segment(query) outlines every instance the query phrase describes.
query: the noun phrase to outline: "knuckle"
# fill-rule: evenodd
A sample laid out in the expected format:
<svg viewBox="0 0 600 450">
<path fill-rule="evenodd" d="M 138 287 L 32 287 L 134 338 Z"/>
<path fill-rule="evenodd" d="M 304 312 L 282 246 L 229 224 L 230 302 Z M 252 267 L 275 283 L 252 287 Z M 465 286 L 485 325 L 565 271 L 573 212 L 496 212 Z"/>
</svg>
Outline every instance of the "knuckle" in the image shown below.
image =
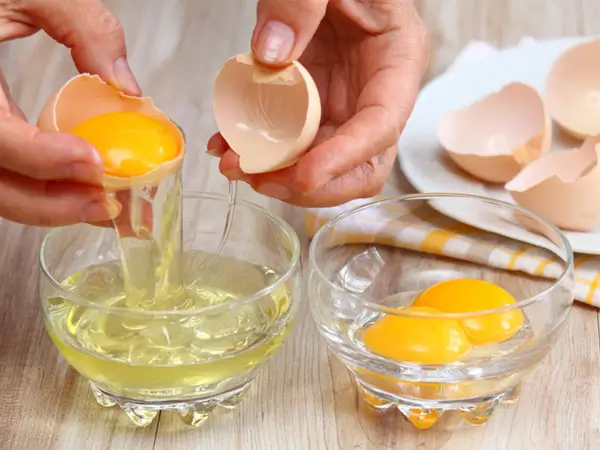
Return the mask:
<svg viewBox="0 0 600 450">
<path fill-rule="evenodd" d="M 124 31 L 121 22 L 115 17 L 107 10 L 104 10 L 100 17 L 100 24 L 99 28 L 102 30 L 104 35 L 115 37 L 120 39 L 124 37 Z"/>
<path fill-rule="evenodd" d="M 99 2 L 94 1 L 94 5 L 88 9 L 87 15 L 90 17 L 90 28 L 94 30 L 96 34 L 101 35 L 103 38 L 110 37 L 118 39 L 124 39 L 124 31 L 121 22 L 106 8 Z"/>
<path fill-rule="evenodd" d="M 4 1 L 0 2 L 0 6 L 1 6 L 3 10 L 10 14 L 11 13 L 21 13 L 26 12 L 30 2 L 26 0 L 14 0 L 10 1 Z"/>
<path fill-rule="evenodd" d="M 326 185 L 330 180 L 328 174 L 323 172 L 320 167 L 313 164 L 304 164 L 301 159 L 296 165 L 282 171 L 278 175 L 278 179 L 279 183 L 289 184 L 295 193 L 301 196 L 305 196 Z"/>
<path fill-rule="evenodd" d="M 381 194 L 385 187 L 389 173 L 393 165 L 395 150 L 393 154 L 389 150 L 376 156 L 363 165 L 363 171 L 365 172 L 362 196 L 365 197 L 372 197 Z"/>
<path fill-rule="evenodd" d="M 379 195 L 384 190 L 385 182 L 378 179 L 375 179 L 365 184 L 362 194 L 363 197 L 373 197 Z"/>
<path fill-rule="evenodd" d="M 303 179 L 297 180 L 295 184 L 297 193 L 301 195 L 307 195 L 314 191 L 315 189 L 319 187 L 320 183 L 312 177 L 308 179 Z"/>
<path fill-rule="evenodd" d="M 381 118 L 380 116 L 381 123 L 385 124 L 385 132 L 382 137 L 382 144 L 378 151 L 380 151 L 396 144 L 404 128 L 406 121 L 402 118 L 405 116 L 393 114 L 389 109 L 384 108 L 380 108 L 381 112 Z"/>
</svg>

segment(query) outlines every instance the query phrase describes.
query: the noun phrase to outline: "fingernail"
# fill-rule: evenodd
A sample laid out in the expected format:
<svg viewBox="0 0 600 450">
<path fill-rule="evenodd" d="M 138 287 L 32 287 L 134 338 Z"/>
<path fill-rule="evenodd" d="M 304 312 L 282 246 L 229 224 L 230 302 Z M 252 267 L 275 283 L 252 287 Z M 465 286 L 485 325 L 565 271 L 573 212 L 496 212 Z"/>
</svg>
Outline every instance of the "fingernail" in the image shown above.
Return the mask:
<svg viewBox="0 0 600 450">
<path fill-rule="evenodd" d="M 118 217 L 121 211 L 121 206 L 114 198 L 106 198 L 104 201 L 91 203 L 84 208 L 81 213 L 80 221 L 88 223 L 91 222 L 99 222 L 114 219 Z"/>
<path fill-rule="evenodd" d="M 91 160 L 93 164 L 99 167 L 104 168 L 104 161 L 100 153 L 94 148 L 91 152 Z"/>
<path fill-rule="evenodd" d="M 77 181 L 96 183 L 101 183 L 103 178 L 103 169 L 101 165 L 79 162 L 69 164 L 68 169 L 69 176 L 67 177 L 72 180 Z"/>
<path fill-rule="evenodd" d="M 113 68 L 116 79 L 121 89 L 125 91 L 129 94 L 138 95 L 142 92 L 135 78 L 125 57 L 121 57 L 115 61 Z"/>
<path fill-rule="evenodd" d="M 209 148 L 206 152 L 209 156 L 216 157 L 221 157 L 223 153 L 219 149 L 215 148 Z"/>
<path fill-rule="evenodd" d="M 257 189 L 257 191 L 262 194 L 269 197 L 274 198 L 281 200 L 287 200 L 293 196 L 293 192 L 288 187 L 278 184 L 270 183 L 266 183 L 261 185 Z"/>
<path fill-rule="evenodd" d="M 259 35 L 256 44 L 256 56 L 263 61 L 269 63 L 277 63 L 285 61 L 289 59 L 293 48 L 295 44 L 295 33 L 291 27 L 282 22 L 273 20 L 266 23 Z"/>
<path fill-rule="evenodd" d="M 103 167 L 104 163 L 102 158 L 99 152 L 94 148 L 90 145 L 89 147 L 85 146 L 72 148 L 70 155 L 71 161 L 78 162 L 87 163 L 101 167 Z"/>
</svg>

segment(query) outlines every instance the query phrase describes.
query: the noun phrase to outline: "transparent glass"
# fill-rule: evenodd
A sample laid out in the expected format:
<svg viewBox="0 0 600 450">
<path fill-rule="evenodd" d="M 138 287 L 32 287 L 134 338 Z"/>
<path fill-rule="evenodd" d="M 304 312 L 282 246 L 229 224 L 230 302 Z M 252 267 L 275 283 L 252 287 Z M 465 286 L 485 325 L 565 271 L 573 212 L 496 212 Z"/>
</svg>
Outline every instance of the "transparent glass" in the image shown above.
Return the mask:
<svg viewBox="0 0 600 450">
<path fill-rule="evenodd" d="M 513 205 L 485 198 L 446 194 L 406 196 L 381 200 L 354 209 L 325 224 L 314 237 L 310 247 L 308 294 L 313 316 L 330 349 L 349 369 L 365 402 L 377 410 L 396 408 L 419 429 L 432 427 L 442 414 L 460 414 L 468 422 L 479 424 L 488 420 L 498 402 L 516 400 L 523 377 L 548 354 L 568 316 L 573 300 L 573 258 L 568 241 L 557 228 L 540 217 Z M 450 218 L 447 213 L 468 218 L 459 222 Z M 503 235 L 487 230 L 494 228 Z"/>
<path fill-rule="evenodd" d="M 185 254 L 184 273 L 190 301 L 161 309 L 129 305 L 124 295 L 118 244 L 114 230 L 82 224 L 50 230 L 41 246 L 40 259 L 39 299 L 48 333 L 62 355 L 74 369 L 91 382 L 93 392 L 101 406 L 120 406 L 138 426 L 149 425 L 160 410 L 172 410 L 180 413 L 186 423 L 196 426 L 202 424 L 216 406 L 231 408 L 240 402 L 260 367 L 282 344 L 292 327 L 301 293 L 300 249 L 297 236 L 286 222 L 254 204 L 238 200 L 227 243 L 218 255 L 228 203 L 227 196 L 188 192 L 183 197 L 183 245 Z"/>
</svg>

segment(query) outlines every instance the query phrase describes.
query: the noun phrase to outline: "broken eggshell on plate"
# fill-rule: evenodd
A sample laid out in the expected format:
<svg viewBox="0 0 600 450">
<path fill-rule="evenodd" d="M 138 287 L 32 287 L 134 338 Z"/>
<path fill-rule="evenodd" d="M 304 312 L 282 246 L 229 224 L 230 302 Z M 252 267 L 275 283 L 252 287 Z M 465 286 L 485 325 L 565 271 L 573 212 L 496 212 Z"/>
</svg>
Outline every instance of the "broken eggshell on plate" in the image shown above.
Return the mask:
<svg viewBox="0 0 600 450">
<path fill-rule="evenodd" d="M 440 121 L 437 132 L 441 144 L 452 161 L 469 174 L 483 181 L 493 183 L 506 183 L 518 174 L 522 168 L 550 149 L 552 135 L 552 124 L 542 99 L 535 89 L 525 84 L 516 82 L 510 84 L 467 107 L 449 112 Z"/>
<path fill-rule="evenodd" d="M 275 70 L 269 69 L 258 64 L 251 54 L 240 54 L 228 60 L 216 78 L 215 84 L 214 111 L 220 133 L 240 159 L 240 169 L 247 174 L 263 173 L 281 169 L 293 165 L 302 154 L 306 152 L 315 139 L 320 125 L 321 115 L 321 103 L 316 84 L 306 69 L 296 60 L 286 68 Z"/>
<path fill-rule="evenodd" d="M 588 231 L 600 225 L 600 202 L 597 195 L 600 190 L 600 137 L 593 137 L 586 140 L 580 149 L 550 153 L 533 162 L 523 169 L 515 178 L 505 185 L 506 189 L 517 204 L 544 217 L 559 227 L 565 229 L 579 231 Z"/>
<path fill-rule="evenodd" d="M 51 131 L 70 132 L 87 120 L 106 113 L 115 112 L 135 112 L 149 116 L 163 124 L 178 141 L 179 145 L 179 154 L 176 158 L 166 162 L 142 175 L 128 178 L 105 174 L 103 183 L 105 188 L 110 191 L 115 191 L 127 189 L 137 185 L 154 185 L 181 166 L 185 150 L 184 137 L 179 128 L 161 111 L 155 107 L 151 98 L 128 96 L 105 82 L 98 75 L 80 74 L 70 80 L 47 102 L 39 116 L 37 123 L 38 128 L 44 131 Z"/>
<path fill-rule="evenodd" d="M 554 63 L 546 80 L 545 99 L 550 115 L 567 133 L 581 140 L 600 134 L 600 57 L 600 40 L 595 40 L 572 47 L 563 53 Z"/>
</svg>

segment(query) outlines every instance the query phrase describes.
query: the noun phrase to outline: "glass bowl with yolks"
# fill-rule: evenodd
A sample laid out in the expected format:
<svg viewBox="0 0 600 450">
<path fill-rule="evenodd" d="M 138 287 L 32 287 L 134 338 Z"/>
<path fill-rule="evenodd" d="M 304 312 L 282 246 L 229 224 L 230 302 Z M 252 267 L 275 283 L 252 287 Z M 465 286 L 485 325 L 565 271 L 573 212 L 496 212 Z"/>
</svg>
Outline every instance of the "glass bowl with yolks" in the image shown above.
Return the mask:
<svg viewBox="0 0 600 450">
<path fill-rule="evenodd" d="M 314 234 L 309 251 L 309 297 L 312 314 L 323 338 L 351 373 L 357 389 L 367 406 L 379 411 L 394 409 L 417 428 L 431 428 L 444 414 L 457 414 L 470 423 L 481 424 L 488 420 L 499 403 L 515 400 L 525 377 L 548 353 L 560 334 L 573 302 L 573 261 L 571 249 L 565 237 L 555 226 L 533 213 L 511 204 L 481 197 L 452 194 L 420 194 L 378 200 L 349 210 L 324 224 L 308 224 L 308 234 Z M 442 211 L 462 212 L 466 219 L 459 221 L 444 215 Z"/>
</svg>

